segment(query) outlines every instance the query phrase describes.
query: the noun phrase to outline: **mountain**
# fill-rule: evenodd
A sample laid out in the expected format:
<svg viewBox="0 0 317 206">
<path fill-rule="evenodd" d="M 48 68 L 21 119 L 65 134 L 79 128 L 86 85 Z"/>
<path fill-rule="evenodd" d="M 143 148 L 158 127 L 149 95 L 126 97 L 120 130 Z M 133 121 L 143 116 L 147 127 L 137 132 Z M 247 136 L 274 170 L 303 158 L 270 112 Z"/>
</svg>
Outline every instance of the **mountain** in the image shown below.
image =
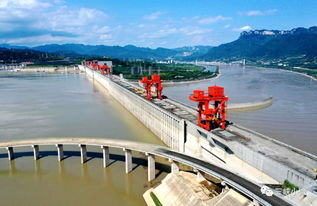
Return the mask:
<svg viewBox="0 0 317 206">
<path fill-rule="evenodd" d="M 188 59 L 194 59 L 206 54 L 212 47 L 213 46 L 192 46 L 188 47 L 188 46 L 186 47 L 182 47 L 173 49 L 173 50 L 178 52 L 179 53 L 175 55 L 176 60 L 177 59 L 185 60 Z"/>
<path fill-rule="evenodd" d="M 30 49 L 28 47 L 24 46 L 18 46 L 7 44 L 0 44 L 1 49 L 2 48 L 13 49 Z"/>
<path fill-rule="evenodd" d="M 10 63 L 15 62 L 20 63 L 18 62 L 28 61 L 39 62 L 43 61 L 60 60 L 61 58 L 51 54 L 43 52 L 31 50 L 32 49 L 16 49 L 0 47 L 0 62 L 3 63 Z"/>
<path fill-rule="evenodd" d="M 271 30 L 260 30 L 246 31 L 241 33 L 239 38 L 235 41 L 212 48 L 204 55 L 201 56 L 200 59 L 215 61 L 231 61 L 244 59 L 251 60 L 255 60 L 259 59 L 266 60 L 293 58 L 302 57 L 306 59 L 313 59 L 317 57 L 317 26 L 307 28 L 298 28 L 287 31 Z"/>
<path fill-rule="evenodd" d="M 171 59 L 182 60 L 190 56 L 200 56 L 206 53 L 211 47 L 207 46 L 184 47 L 175 49 L 159 48 L 154 49 L 142 47 L 137 47 L 133 45 L 128 45 L 123 47 L 119 46 L 92 45 L 74 44 L 61 44 L 63 45 L 55 44 L 51 44 L 31 48 L 40 51 L 58 54 L 63 54 L 69 57 L 69 55 L 76 55 L 101 56 L 105 56 L 113 58 L 126 59 L 135 59 L 158 60 Z"/>
</svg>

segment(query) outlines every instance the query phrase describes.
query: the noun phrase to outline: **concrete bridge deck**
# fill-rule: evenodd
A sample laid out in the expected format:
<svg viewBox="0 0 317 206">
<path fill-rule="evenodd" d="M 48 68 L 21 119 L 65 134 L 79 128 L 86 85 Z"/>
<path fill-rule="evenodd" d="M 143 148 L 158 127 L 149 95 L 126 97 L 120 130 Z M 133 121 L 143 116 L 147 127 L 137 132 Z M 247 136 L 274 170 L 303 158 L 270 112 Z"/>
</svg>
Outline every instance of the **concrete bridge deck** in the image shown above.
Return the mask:
<svg viewBox="0 0 317 206">
<path fill-rule="evenodd" d="M 44 146 L 52 145 L 57 147 L 58 155 L 58 160 L 61 161 L 63 152 L 63 145 L 79 145 L 81 153 L 81 162 L 85 164 L 85 159 L 87 151 L 85 145 L 89 145 L 101 147 L 103 151 L 104 162 L 107 163 L 109 156 L 109 147 L 114 148 L 122 148 L 125 152 L 125 157 L 126 173 L 130 172 L 132 169 L 132 155 L 131 151 L 136 151 L 145 153 L 148 158 L 148 178 L 150 181 L 149 177 L 155 178 L 155 156 L 158 156 L 169 159 L 172 164 L 172 171 L 179 168 L 176 163 L 184 164 L 196 169 L 198 172 L 202 172 L 216 177 L 223 180 L 226 184 L 262 205 L 273 206 L 279 205 L 280 206 L 288 206 L 292 205 L 283 198 L 274 194 L 273 196 L 269 197 L 261 193 L 261 185 L 256 184 L 218 166 L 182 153 L 177 152 L 165 147 L 143 143 L 113 139 L 82 138 L 46 138 L 42 139 L 34 139 L 5 142 L 0 142 L 0 148 L 6 148 L 8 151 L 8 158 L 13 161 L 14 157 L 14 147 L 32 147 L 34 154 L 34 159 L 37 160 L 40 154 L 39 146 L 46 145 Z"/>
</svg>

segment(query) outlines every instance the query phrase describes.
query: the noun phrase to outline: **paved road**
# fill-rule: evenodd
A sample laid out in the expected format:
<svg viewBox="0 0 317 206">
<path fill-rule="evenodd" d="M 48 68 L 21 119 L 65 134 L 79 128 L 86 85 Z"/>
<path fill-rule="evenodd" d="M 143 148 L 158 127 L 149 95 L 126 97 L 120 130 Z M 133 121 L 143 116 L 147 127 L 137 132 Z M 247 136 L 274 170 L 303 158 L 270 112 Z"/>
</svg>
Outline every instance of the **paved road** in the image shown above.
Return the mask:
<svg viewBox="0 0 317 206">
<path fill-rule="evenodd" d="M 155 155 L 173 159 L 173 160 L 190 166 L 208 174 L 215 176 L 222 179 L 229 185 L 239 191 L 254 199 L 258 200 L 261 204 L 265 205 L 280 206 L 292 206 L 283 199 L 275 195 L 271 197 L 262 194 L 260 190 L 261 186 L 256 184 L 237 175 L 233 173 L 208 162 L 174 151 L 166 147 L 149 144 L 130 141 L 120 140 L 115 139 L 83 138 L 45 138 L 43 139 L 37 139 L 23 140 L 7 142 L 0 142 L 0 148 L 11 147 L 30 147 L 33 145 L 54 145 L 58 144 L 71 145 L 77 145 L 81 144 L 99 146 L 107 146 L 117 148 L 128 149 L 141 152 L 154 154 Z"/>
<path fill-rule="evenodd" d="M 199 159 L 180 153 L 171 150 L 159 149 L 164 154 L 169 156 L 175 160 L 175 161 L 179 160 L 180 162 L 189 163 L 190 166 L 196 165 L 197 169 L 204 172 L 218 177 L 222 177 L 225 181 L 228 184 L 241 192 L 246 193 L 246 195 L 250 195 L 254 197 L 259 197 L 268 203 L 274 206 L 289 206 L 293 205 L 273 194 L 272 198 L 262 194 L 260 190 L 261 186 L 251 182 L 233 173 L 215 165 Z"/>
</svg>

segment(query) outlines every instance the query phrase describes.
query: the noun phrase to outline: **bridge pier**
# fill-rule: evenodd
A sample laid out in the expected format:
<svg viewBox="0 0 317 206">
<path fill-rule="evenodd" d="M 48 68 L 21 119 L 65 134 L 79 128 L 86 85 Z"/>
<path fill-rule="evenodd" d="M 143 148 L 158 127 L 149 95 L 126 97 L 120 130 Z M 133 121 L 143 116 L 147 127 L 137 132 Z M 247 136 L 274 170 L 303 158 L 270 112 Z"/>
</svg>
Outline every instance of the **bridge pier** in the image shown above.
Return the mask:
<svg viewBox="0 0 317 206">
<path fill-rule="evenodd" d="M 84 164 L 87 160 L 87 149 L 86 145 L 82 144 L 79 144 L 81 156 L 81 163 Z"/>
<path fill-rule="evenodd" d="M 34 160 L 38 160 L 40 156 L 39 155 L 39 146 L 37 145 L 32 145 L 34 157 Z"/>
<path fill-rule="evenodd" d="M 14 154 L 13 147 L 8 147 L 6 148 L 8 153 L 8 158 L 10 161 L 14 159 Z"/>
<path fill-rule="evenodd" d="M 148 162 L 148 182 L 149 182 L 155 179 L 156 172 L 155 171 L 155 156 L 151 154 L 147 153 L 146 154 Z"/>
<path fill-rule="evenodd" d="M 109 167 L 110 161 L 109 147 L 107 146 L 101 146 L 103 154 L 103 166 L 105 169 L 108 165 Z"/>
<path fill-rule="evenodd" d="M 197 171 L 196 180 L 199 181 L 205 180 L 204 176 L 203 175 L 204 173 L 198 170 L 195 171 Z"/>
<path fill-rule="evenodd" d="M 62 161 L 64 157 L 64 153 L 63 146 L 62 144 L 56 144 L 58 156 L 58 161 Z"/>
<path fill-rule="evenodd" d="M 257 200 L 253 199 L 253 202 L 252 202 L 254 206 L 260 206 L 259 202 Z"/>
<path fill-rule="evenodd" d="M 132 151 L 128 149 L 123 149 L 125 152 L 125 172 L 128 173 L 132 171 Z"/>
<path fill-rule="evenodd" d="M 171 164 L 171 173 L 175 173 L 179 172 L 179 163 L 174 161 L 171 159 L 169 159 L 169 161 Z"/>
</svg>

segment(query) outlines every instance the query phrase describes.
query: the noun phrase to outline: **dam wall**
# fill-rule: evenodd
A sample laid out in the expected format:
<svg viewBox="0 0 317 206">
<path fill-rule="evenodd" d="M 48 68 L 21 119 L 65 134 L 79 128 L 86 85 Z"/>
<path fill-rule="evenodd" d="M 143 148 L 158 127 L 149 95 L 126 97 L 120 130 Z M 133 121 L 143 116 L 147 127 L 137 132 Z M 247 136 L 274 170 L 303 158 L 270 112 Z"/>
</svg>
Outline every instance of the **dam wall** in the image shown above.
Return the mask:
<svg viewBox="0 0 317 206">
<path fill-rule="evenodd" d="M 297 149 L 284 146 L 247 130 L 240 129 L 230 125 L 226 131 L 221 130 L 207 131 L 201 128 L 196 125 L 196 120 L 183 118 L 169 111 L 164 107 L 159 106 L 153 102 L 147 100 L 135 91 L 136 87 L 134 86 L 129 87 L 121 85 L 120 81 L 115 79 L 116 77 L 108 77 L 101 74 L 86 67 L 79 66 L 80 70 L 85 72 L 87 76 L 105 87 L 113 97 L 155 134 L 168 146 L 173 149 L 217 164 L 222 167 L 233 171 L 237 174 L 257 182 L 274 184 L 281 183 L 287 179 L 300 187 L 313 183 L 315 177 L 311 169 L 317 166 L 317 161 L 314 156 L 306 155 Z M 171 99 L 164 99 L 163 102 L 172 104 L 195 117 L 193 109 Z M 245 141 L 248 139 L 252 141 Z"/>
<path fill-rule="evenodd" d="M 155 105 L 145 99 L 126 89 L 114 82 L 109 77 L 103 76 L 99 73 L 86 68 L 79 67 L 83 70 L 85 70 L 86 75 L 98 82 L 105 87 L 114 98 L 119 102 L 140 121 L 163 141 L 167 145 L 171 148 L 177 151 L 183 152 L 185 131 L 184 132 L 185 125 L 185 121 Z"/>
</svg>

